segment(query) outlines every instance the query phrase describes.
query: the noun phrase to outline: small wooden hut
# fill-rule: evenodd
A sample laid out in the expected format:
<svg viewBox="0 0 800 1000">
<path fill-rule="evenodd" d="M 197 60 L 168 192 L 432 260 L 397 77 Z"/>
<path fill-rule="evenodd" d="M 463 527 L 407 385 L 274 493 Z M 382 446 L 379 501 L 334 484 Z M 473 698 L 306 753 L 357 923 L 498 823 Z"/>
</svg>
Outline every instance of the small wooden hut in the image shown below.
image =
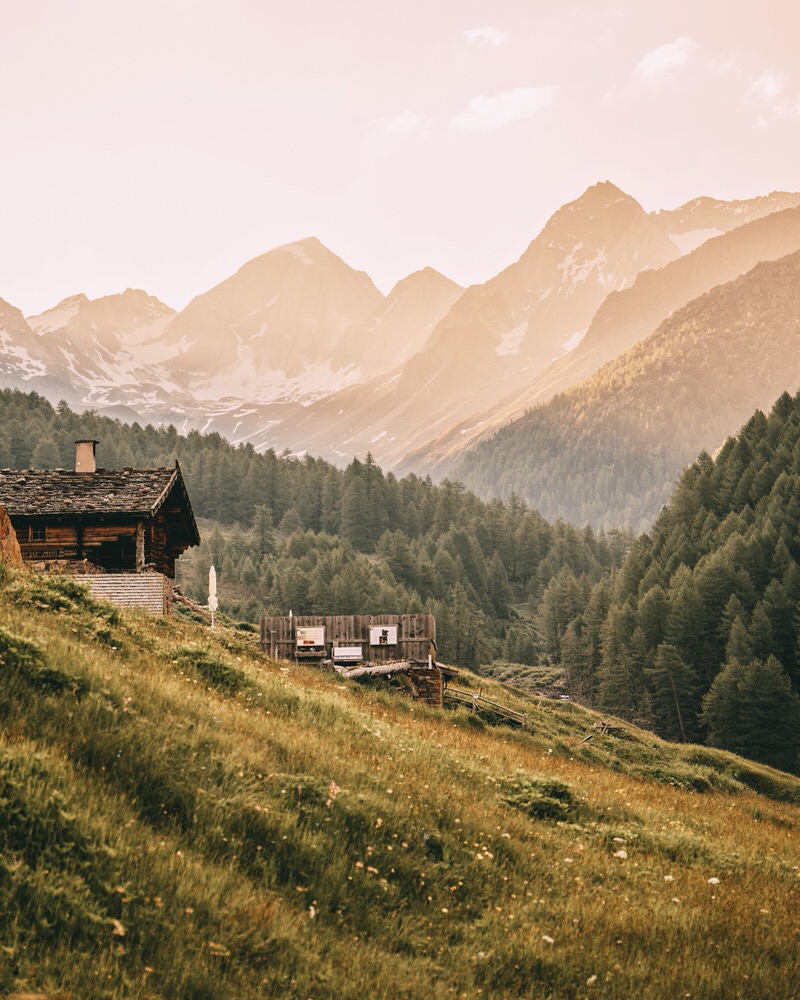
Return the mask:
<svg viewBox="0 0 800 1000">
<path fill-rule="evenodd" d="M 436 662 L 435 618 L 428 614 L 391 615 L 318 616 L 312 615 L 264 616 L 261 620 L 261 644 L 263 651 L 276 658 L 331 667 L 345 677 L 357 678 L 380 674 L 404 679 L 412 696 L 441 707 L 447 682 L 456 672 Z"/>
</svg>

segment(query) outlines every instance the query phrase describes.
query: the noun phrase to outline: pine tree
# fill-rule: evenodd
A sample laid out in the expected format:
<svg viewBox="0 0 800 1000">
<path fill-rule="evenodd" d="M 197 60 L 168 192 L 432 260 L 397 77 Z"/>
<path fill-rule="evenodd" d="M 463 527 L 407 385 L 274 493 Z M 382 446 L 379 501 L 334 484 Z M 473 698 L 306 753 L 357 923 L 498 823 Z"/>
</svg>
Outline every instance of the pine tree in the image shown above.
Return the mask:
<svg viewBox="0 0 800 1000">
<path fill-rule="evenodd" d="M 255 551 L 258 556 L 262 558 L 266 555 L 275 555 L 275 539 L 271 511 L 269 507 L 260 504 L 255 506 L 254 511 L 252 531 Z"/>
<path fill-rule="evenodd" d="M 644 670 L 650 694 L 650 699 L 657 732 L 665 738 L 685 742 L 696 739 L 698 732 L 696 720 L 698 706 L 696 701 L 697 687 L 694 672 L 684 661 L 675 647 L 662 642 L 657 648 L 653 665 Z"/>
<path fill-rule="evenodd" d="M 703 702 L 702 722 L 707 727 L 709 744 L 729 750 L 773 766 L 798 772 L 800 745 L 800 696 L 792 690 L 788 676 L 776 657 L 769 657 L 766 663 L 755 659 L 745 666 L 735 661 L 726 665 L 715 679 Z"/>
<path fill-rule="evenodd" d="M 486 588 L 488 597 L 496 617 L 502 619 L 508 618 L 509 608 L 512 597 L 511 589 L 505 567 L 496 549 L 488 563 Z"/>
</svg>

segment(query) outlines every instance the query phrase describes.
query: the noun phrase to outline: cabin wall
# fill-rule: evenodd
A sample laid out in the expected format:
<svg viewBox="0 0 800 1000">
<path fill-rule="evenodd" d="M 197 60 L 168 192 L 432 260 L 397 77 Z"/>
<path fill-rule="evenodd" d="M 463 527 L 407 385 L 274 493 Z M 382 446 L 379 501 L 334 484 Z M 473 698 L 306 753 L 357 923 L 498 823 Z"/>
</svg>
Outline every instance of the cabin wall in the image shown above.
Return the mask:
<svg viewBox="0 0 800 1000">
<path fill-rule="evenodd" d="M 118 522 L 110 521 L 100 524 L 69 523 L 15 518 L 13 523 L 25 562 L 40 562 L 62 560 L 79 562 L 84 560 L 111 572 L 127 571 L 141 572 L 146 565 L 174 580 L 176 558 L 184 549 L 177 550 L 168 546 L 166 520 L 160 516 L 147 522 Z"/>
<path fill-rule="evenodd" d="M 431 641 L 435 642 L 435 618 L 427 613 L 414 615 L 298 616 L 264 616 L 261 620 L 261 648 L 275 658 L 317 661 L 334 658 L 334 648 L 360 649 L 360 662 L 384 663 L 394 660 L 415 660 L 426 664 L 432 651 Z M 303 650 L 296 646 L 297 628 L 325 628 L 324 646 Z M 370 640 L 370 627 L 397 627 L 397 643 L 389 645 L 371 645 Z"/>
</svg>

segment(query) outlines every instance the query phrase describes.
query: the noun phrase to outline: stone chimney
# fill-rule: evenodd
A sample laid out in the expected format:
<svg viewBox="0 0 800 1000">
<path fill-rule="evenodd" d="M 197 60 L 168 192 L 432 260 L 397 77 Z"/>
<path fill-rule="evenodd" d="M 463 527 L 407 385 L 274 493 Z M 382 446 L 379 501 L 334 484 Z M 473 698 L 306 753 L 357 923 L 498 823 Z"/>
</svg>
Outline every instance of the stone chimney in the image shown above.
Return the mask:
<svg viewBox="0 0 800 1000">
<path fill-rule="evenodd" d="M 75 473 L 94 473 L 96 470 L 96 446 L 99 441 L 93 440 L 79 440 L 75 442 L 76 446 Z"/>
</svg>

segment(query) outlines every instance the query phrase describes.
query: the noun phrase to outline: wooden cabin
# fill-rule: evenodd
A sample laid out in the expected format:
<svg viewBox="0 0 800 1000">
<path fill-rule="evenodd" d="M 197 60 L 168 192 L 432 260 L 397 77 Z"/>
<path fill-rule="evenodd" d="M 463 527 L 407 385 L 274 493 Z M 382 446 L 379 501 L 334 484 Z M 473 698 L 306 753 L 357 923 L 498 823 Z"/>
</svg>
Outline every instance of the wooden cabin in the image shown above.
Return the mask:
<svg viewBox="0 0 800 1000">
<path fill-rule="evenodd" d="M 124 606 L 141 606 L 162 614 L 169 613 L 176 558 L 189 547 L 199 544 L 199 534 L 179 465 L 169 468 L 143 469 L 104 469 L 96 467 L 96 441 L 77 441 L 74 470 L 0 470 L 0 506 L 5 508 L 16 535 L 24 562 L 40 570 L 80 573 L 96 595 Z"/>
<path fill-rule="evenodd" d="M 411 696 L 441 707 L 447 682 L 456 672 L 436 662 L 435 618 L 428 614 L 392 615 L 318 616 L 312 615 L 264 616 L 261 620 L 261 645 L 264 652 L 279 659 L 331 667 L 345 677 L 358 678 L 378 674 L 404 680 Z"/>
</svg>

